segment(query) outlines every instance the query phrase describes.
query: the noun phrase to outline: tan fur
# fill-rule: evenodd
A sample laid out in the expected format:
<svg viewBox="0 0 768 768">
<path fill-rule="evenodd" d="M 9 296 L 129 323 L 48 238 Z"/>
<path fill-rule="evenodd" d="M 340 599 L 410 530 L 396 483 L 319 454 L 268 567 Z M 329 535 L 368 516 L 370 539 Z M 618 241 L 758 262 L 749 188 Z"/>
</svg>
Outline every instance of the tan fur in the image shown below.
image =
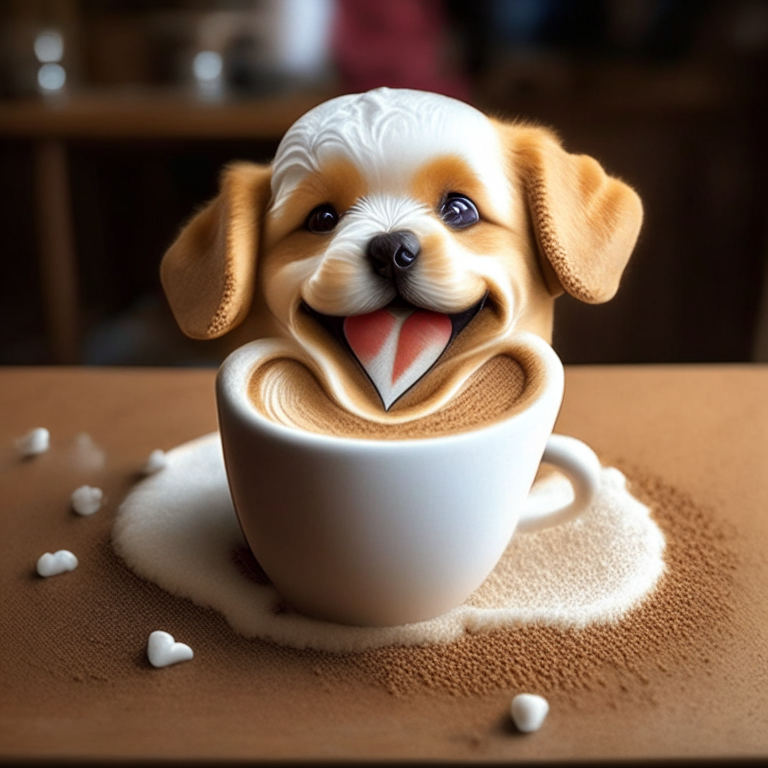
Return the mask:
<svg viewBox="0 0 768 768">
<path fill-rule="evenodd" d="M 264 245 L 268 248 L 291 233 L 308 234 L 301 229 L 308 213 L 317 206 L 324 203 L 330 203 L 339 211 L 348 210 L 367 190 L 367 186 L 360 173 L 350 161 L 343 159 L 338 159 L 324 164 L 322 172 L 314 172 L 304 178 L 277 213 L 273 216 L 266 234 Z"/>
<path fill-rule="evenodd" d="M 253 294 L 260 222 L 269 197 L 270 172 L 268 168 L 247 163 L 237 163 L 224 171 L 219 196 L 188 223 L 164 257 L 161 266 L 161 281 L 175 318 L 184 332 L 194 339 L 210 339 L 221 336 L 242 321 L 250 306 Z"/>
<path fill-rule="evenodd" d="M 426 162 L 409 183 L 409 189 L 412 196 L 435 210 L 448 193 L 461 192 L 473 200 L 484 220 L 491 221 L 498 224 L 502 223 L 494 216 L 493 207 L 488 197 L 488 191 L 465 161 L 457 156 L 445 156 Z M 457 236 L 465 232 L 456 232 Z"/>
<path fill-rule="evenodd" d="M 554 272 L 559 285 L 550 285 L 550 290 L 556 294 L 564 290 L 579 300 L 589 303 L 600 303 L 610 300 L 618 289 L 620 278 L 636 242 L 643 219 L 642 204 L 638 195 L 626 183 L 608 176 L 594 158 L 566 153 L 554 134 L 542 128 L 498 123 L 497 127 L 504 139 L 510 173 L 518 178 L 527 195 L 540 252 Z"/>
<path fill-rule="evenodd" d="M 418 266 L 419 281 L 451 287 L 453 300 L 463 305 L 437 311 L 457 311 L 473 305 L 487 292 L 489 304 L 448 349 L 434 368 L 386 414 L 382 411 L 366 377 L 313 318 L 300 311 L 302 275 L 326 252 L 330 238 L 303 229 L 309 210 L 327 201 L 343 214 L 371 190 L 354 164 L 340 158 L 307 175 L 278 209 L 267 214 L 270 201 L 270 168 L 244 163 L 233 165 L 224 172 L 220 195 L 192 219 L 164 257 L 160 274 L 178 325 L 193 338 L 214 338 L 234 329 L 231 349 L 259 336 L 281 336 L 298 343 L 302 360 L 315 356 L 313 369 L 329 395 L 340 401 L 338 382 L 343 382 L 344 402 L 366 418 L 396 421 L 425 415 L 418 405 L 444 403 L 470 374 L 491 357 L 513 332 L 530 331 L 551 342 L 555 297 L 565 291 L 587 303 L 605 302 L 614 295 L 642 223 L 642 206 L 636 193 L 624 183 L 607 175 L 593 158 L 566 153 L 553 133 L 543 128 L 493 121 L 506 153 L 498 162 L 507 168 L 512 209 L 500 216 L 490 193 L 458 154 L 429 159 L 409 182 L 408 193 L 436 223 L 430 234 L 422 237 Z M 355 270 L 346 261 L 334 260 L 313 272 L 312 294 L 319 310 L 331 315 L 337 299 Z M 467 194 L 477 205 L 482 221 L 464 230 L 453 231 L 439 223 L 438 207 L 448 192 Z M 459 261 L 451 254 L 465 254 Z"/>
</svg>

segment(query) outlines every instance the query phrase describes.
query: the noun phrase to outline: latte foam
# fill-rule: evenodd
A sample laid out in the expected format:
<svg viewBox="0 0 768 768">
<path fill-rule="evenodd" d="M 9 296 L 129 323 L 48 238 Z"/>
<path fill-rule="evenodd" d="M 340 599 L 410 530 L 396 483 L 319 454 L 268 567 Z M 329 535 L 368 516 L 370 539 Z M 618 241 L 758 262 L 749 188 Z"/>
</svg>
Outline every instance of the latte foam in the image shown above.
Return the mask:
<svg viewBox="0 0 768 768">
<path fill-rule="evenodd" d="M 252 403 L 264 416 L 282 425 L 327 435 L 365 439 L 413 439 L 443 436 L 483 428 L 519 412 L 539 390 L 543 379 L 532 360 L 519 360 L 508 355 L 497 355 L 489 360 L 471 376 L 447 405 L 424 417 L 398 423 L 374 422 L 351 413 L 331 399 L 311 371 L 301 363 L 287 358 L 273 359 L 258 368 L 249 381 L 249 395 Z"/>
</svg>

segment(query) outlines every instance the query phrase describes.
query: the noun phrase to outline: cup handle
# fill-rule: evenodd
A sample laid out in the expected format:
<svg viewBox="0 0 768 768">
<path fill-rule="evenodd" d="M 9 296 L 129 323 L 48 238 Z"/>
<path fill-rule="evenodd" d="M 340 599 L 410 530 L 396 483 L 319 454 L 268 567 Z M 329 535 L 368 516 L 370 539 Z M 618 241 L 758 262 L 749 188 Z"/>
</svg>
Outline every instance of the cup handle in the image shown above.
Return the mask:
<svg viewBox="0 0 768 768">
<path fill-rule="evenodd" d="M 574 500 L 564 506 L 542 512 L 530 508 L 524 509 L 517 527 L 518 532 L 531 532 L 569 521 L 584 512 L 596 496 L 600 483 L 601 465 L 594 451 L 582 441 L 568 436 L 552 434 L 548 439 L 541 463 L 550 463 L 566 475 L 574 490 Z"/>
</svg>

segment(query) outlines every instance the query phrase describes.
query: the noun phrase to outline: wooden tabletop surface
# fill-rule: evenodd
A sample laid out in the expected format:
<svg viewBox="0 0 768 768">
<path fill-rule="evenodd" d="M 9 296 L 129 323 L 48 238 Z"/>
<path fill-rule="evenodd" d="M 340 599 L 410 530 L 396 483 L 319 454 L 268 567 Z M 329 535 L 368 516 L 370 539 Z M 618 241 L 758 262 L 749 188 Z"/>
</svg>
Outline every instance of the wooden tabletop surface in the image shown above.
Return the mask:
<svg viewBox="0 0 768 768">
<path fill-rule="evenodd" d="M 768 757 L 768 556 L 768 366 L 724 365 L 712 366 L 567 367 L 566 394 L 556 430 L 588 441 L 602 458 L 642 469 L 689 496 L 716 520 L 731 526 L 742 555 L 733 581 L 750 607 L 735 618 L 734 646 L 686 679 L 672 670 L 655 682 L 651 699 L 630 699 L 608 713 L 586 706 L 564 713 L 554 706 L 543 729 L 530 737 L 518 738 L 504 724 L 512 691 L 501 691 L 481 697 L 456 697 L 428 691 L 398 698 L 383 692 L 365 693 L 376 708 L 359 706 L 362 690 L 351 683 L 335 687 L 310 675 L 303 656 L 239 637 L 204 610 L 145 584 L 111 558 L 109 540 L 115 509 L 136 480 L 136 473 L 153 449 L 167 449 L 216 429 L 213 370 L 46 368 L 0 368 L 0 531 L 2 603 L 0 634 L 0 758 L 223 758 L 382 759 L 410 757 L 525 761 L 620 760 L 715 757 Z M 92 654 L 118 655 L 109 638 L 112 625 L 143 628 L 147 613 L 171 611 L 204 648 L 203 625 L 215 627 L 215 642 L 233 650 L 234 668 L 221 670 L 221 686 L 200 691 L 194 676 L 205 668 L 205 654 L 186 665 L 158 671 L 148 667 L 140 642 L 128 657 L 114 659 L 114 673 L 98 673 Z M 82 566 L 70 576 L 43 581 L 33 574 L 38 555 L 75 540 L 84 554 Z M 104 489 L 106 506 L 91 518 L 79 518 L 68 509 L 71 490 L 85 482 Z M 31 460 L 21 461 L 14 452 L 14 439 L 39 425 L 51 430 L 51 450 Z M 127 597 L 109 605 L 88 601 L 97 571 L 92 559 Z M 83 432 L 103 451 L 104 462 L 77 462 L 74 450 Z M 62 645 L 80 637 L 78 648 Z"/>
</svg>

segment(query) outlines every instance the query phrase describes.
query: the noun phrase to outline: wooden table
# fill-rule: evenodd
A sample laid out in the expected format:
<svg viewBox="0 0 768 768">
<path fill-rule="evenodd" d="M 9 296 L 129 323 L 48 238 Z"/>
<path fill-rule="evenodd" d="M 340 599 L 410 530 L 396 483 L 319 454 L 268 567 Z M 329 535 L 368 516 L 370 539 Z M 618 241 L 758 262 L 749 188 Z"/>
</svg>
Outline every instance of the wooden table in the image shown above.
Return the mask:
<svg viewBox="0 0 768 768">
<path fill-rule="evenodd" d="M 733 583 L 750 607 L 734 617 L 732 647 L 687 679 L 673 669 L 654 683 L 653 700 L 631 699 L 608 711 L 585 707 L 564 713 L 554 706 L 541 732 L 525 738 L 508 727 L 509 690 L 478 697 L 420 693 L 399 697 L 380 691 L 364 691 L 375 707 L 361 706 L 362 682 L 335 686 L 311 673 L 311 655 L 283 651 L 261 641 L 238 639 L 226 624 L 207 612 L 141 581 L 115 560 L 108 542 L 114 513 L 151 450 L 171 447 L 216 428 L 212 370 L 64 369 L 0 369 L 0 485 L 2 489 L 0 581 L 3 590 L 0 629 L 0 758 L 162 758 L 249 759 L 418 758 L 526 761 L 653 760 L 661 758 L 768 757 L 768 423 L 768 366 L 672 366 L 668 367 L 576 367 L 567 369 L 565 399 L 557 430 L 587 440 L 599 454 L 644 469 L 690 497 L 718 521 L 733 527 L 741 555 Z M 200 652 L 192 662 L 165 670 L 152 670 L 144 658 L 145 629 L 170 611 Z M 33 574 L 38 554 L 70 544 L 84 555 L 75 573 L 43 581 Z M 85 519 L 69 511 L 69 494 L 83 482 L 102 487 L 107 497 L 104 509 Z M 21 462 L 13 452 L 13 439 L 40 425 L 51 430 L 51 450 L 31 460 Z M 195 678 L 206 669 L 206 648 L 212 644 L 232 650 L 232 666 L 221 666 L 219 682 L 201 690 Z M 72 442 L 84 431 L 104 450 L 105 465 L 75 463 Z M 125 592 L 110 604 L 97 602 L 96 578 L 109 578 Z"/>
</svg>

